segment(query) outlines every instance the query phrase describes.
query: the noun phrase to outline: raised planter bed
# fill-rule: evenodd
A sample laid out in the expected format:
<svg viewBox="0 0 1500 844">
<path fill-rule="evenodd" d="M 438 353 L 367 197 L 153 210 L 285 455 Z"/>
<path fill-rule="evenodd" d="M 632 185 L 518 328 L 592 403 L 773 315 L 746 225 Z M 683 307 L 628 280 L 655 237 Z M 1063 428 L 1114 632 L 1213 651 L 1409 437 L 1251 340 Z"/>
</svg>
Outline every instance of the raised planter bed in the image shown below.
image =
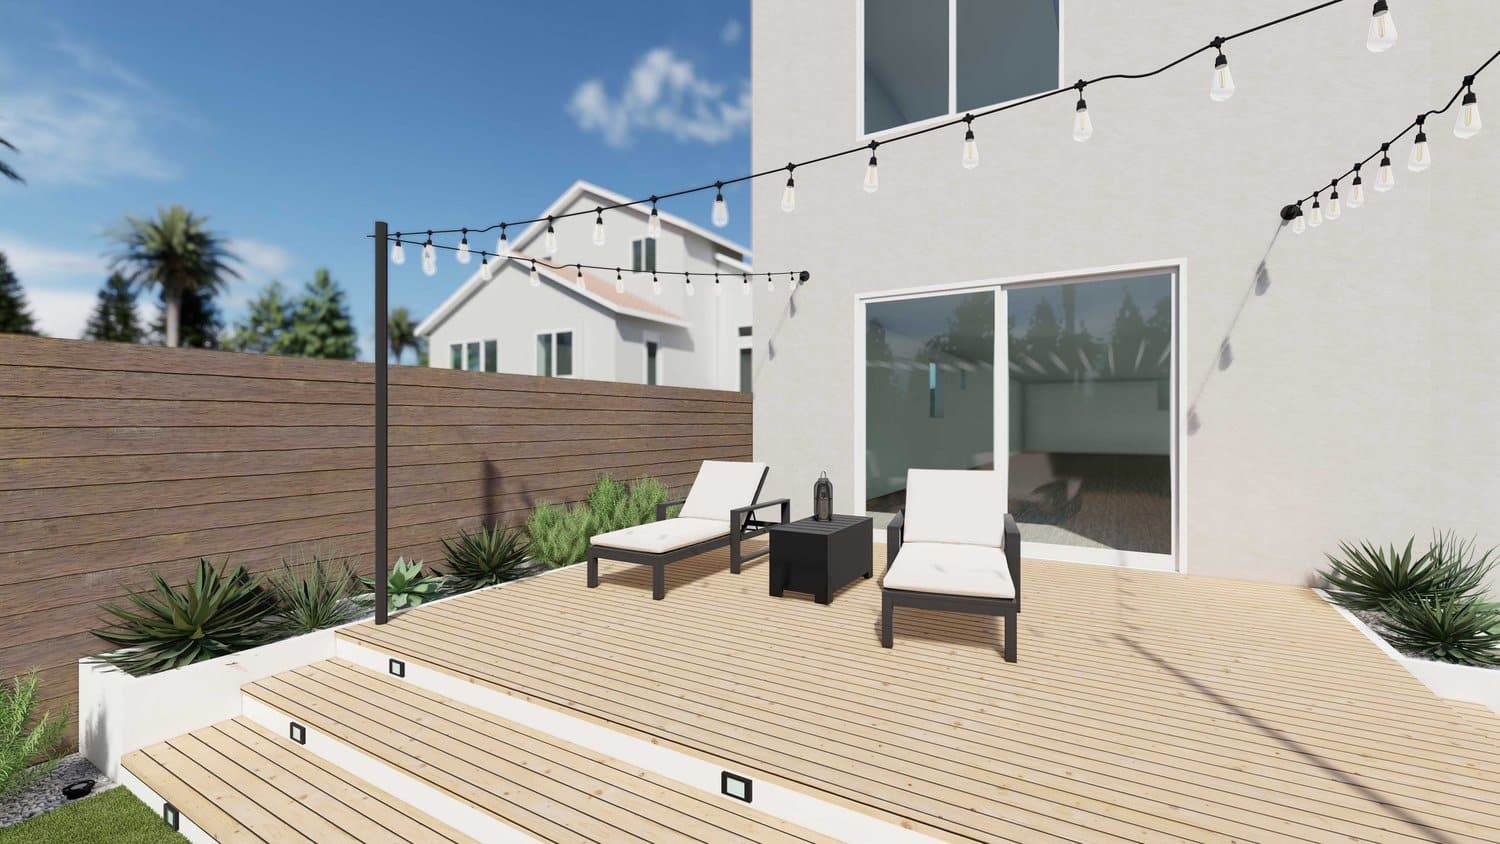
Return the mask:
<svg viewBox="0 0 1500 844">
<path fill-rule="evenodd" d="M 1445 699 L 1482 704 L 1500 716 L 1500 669 L 1459 665 L 1412 657 L 1401 653 L 1384 640 L 1378 633 L 1357 616 L 1333 602 L 1323 590 L 1313 590 L 1387 655 L 1397 662 L 1438 696 Z"/>
</svg>

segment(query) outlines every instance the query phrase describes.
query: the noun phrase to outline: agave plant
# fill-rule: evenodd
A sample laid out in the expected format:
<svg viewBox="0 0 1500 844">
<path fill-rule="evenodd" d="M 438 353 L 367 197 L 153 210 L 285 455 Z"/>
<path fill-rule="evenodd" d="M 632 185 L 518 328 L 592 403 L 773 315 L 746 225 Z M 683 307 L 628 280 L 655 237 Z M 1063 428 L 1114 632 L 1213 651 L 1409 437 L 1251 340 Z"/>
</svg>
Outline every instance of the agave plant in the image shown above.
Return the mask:
<svg viewBox="0 0 1500 844">
<path fill-rule="evenodd" d="M 1358 611 L 1379 611 L 1386 603 L 1401 597 L 1441 598 L 1455 595 L 1450 586 L 1451 575 L 1434 564 L 1434 558 L 1430 551 L 1414 558 L 1414 537 L 1402 551 L 1393 545 L 1383 549 L 1366 542 L 1356 546 L 1346 542 L 1340 544 L 1342 556 L 1327 555 L 1331 567 L 1322 574 L 1331 598 L 1345 608 Z"/>
<path fill-rule="evenodd" d="M 315 556 L 297 570 L 284 560 L 280 575 L 268 579 L 267 584 L 276 602 L 276 612 L 271 624 L 284 635 L 296 635 L 330 627 L 352 619 L 358 612 L 358 608 L 351 600 L 359 587 L 359 579 L 349 561 L 343 558 Z"/>
<path fill-rule="evenodd" d="M 1439 573 L 1439 580 L 1444 591 L 1453 594 L 1473 594 L 1481 589 L 1486 578 L 1500 560 L 1497 556 L 1497 549 L 1491 548 L 1481 554 L 1476 551 L 1476 539 L 1461 539 L 1453 531 L 1441 532 L 1434 531 L 1428 554 L 1432 559 L 1432 563 Z"/>
<path fill-rule="evenodd" d="M 457 538 L 442 540 L 450 576 L 460 590 L 465 591 L 484 587 L 515 579 L 524 569 L 529 557 L 529 544 L 519 529 L 503 525 L 494 526 L 471 533 L 461 530 Z"/>
<path fill-rule="evenodd" d="M 228 562 L 217 568 L 206 559 L 200 559 L 195 579 L 176 591 L 158 574 L 152 573 L 155 591 L 142 593 L 131 591 L 128 597 L 135 610 L 108 604 L 101 608 L 118 621 L 112 626 L 94 631 L 95 635 L 125 650 L 105 655 L 103 660 L 133 675 L 148 674 L 222 656 L 270 641 L 273 635 L 262 622 L 276 606 L 268 592 L 240 566 L 225 574 Z"/>
<path fill-rule="evenodd" d="M 418 606 L 439 596 L 441 591 L 441 579 L 424 573 L 422 561 L 405 561 L 403 556 L 397 560 L 388 573 L 387 590 L 388 610 L 395 611 Z M 360 578 L 368 593 L 373 593 L 376 581 L 372 578 Z"/>
<path fill-rule="evenodd" d="M 26 788 L 52 772 L 57 764 L 55 757 L 62 748 L 67 718 L 51 712 L 45 713 L 32 724 L 36 700 L 37 674 L 34 668 L 28 675 L 14 677 L 8 689 L 0 683 L 0 797 Z M 45 760 L 34 766 L 29 763 L 40 756 Z"/>
<path fill-rule="evenodd" d="M 1476 596 L 1459 595 L 1435 599 L 1416 597 L 1397 598 L 1387 603 L 1381 622 L 1387 641 L 1402 652 L 1429 659 L 1472 666 L 1500 666 L 1500 606 Z"/>
</svg>

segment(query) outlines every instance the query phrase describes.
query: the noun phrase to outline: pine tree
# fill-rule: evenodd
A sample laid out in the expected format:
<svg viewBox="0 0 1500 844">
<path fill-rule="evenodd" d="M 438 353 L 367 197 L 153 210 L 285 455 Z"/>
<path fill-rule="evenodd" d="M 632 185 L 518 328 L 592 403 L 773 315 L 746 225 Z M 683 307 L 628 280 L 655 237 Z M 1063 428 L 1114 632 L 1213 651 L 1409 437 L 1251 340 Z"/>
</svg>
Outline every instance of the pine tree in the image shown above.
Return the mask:
<svg viewBox="0 0 1500 844">
<path fill-rule="evenodd" d="M 206 287 L 181 290 L 179 303 L 178 346 L 211 349 L 220 348 L 219 334 L 223 326 L 213 289 Z M 168 310 L 167 294 L 164 290 L 159 298 L 160 311 L 152 326 L 152 336 L 155 341 L 164 344 L 167 337 L 166 315 Z"/>
<path fill-rule="evenodd" d="M 286 298 L 283 286 L 277 281 L 273 281 L 250 304 L 247 316 L 237 323 L 234 332 L 225 340 L 224 347 L 232 351 L 259 353 L 268 353 L 273 351 L 292 325 L 293 310 L 296 303 Z"/>
<path fill-rule="evenodd" d="M 10 268 L 4 254 L 0 252 L 0 333 L 37 334 L 34 320 L 29 310 L 24 293 L 19 281 Z"/>
<path fill-rule="evenodd" d="M 344 292 L 331 278 L 327 269 L 319 269 L 298 300 L 289 328 L 271 350 L 275 354 L 331 359 L 354 360 L 357 352 L 357 336 Z"/>
<path fill-rule="evenodd" d="M 84 339 L 132 343 L 140 343 L 145 334 L 139 323 L 135 307 L 135 293 L 133 287 L 119 273 L 111 275 L 98 294 L 98 301 L 85 329 Z"/>
</svg>

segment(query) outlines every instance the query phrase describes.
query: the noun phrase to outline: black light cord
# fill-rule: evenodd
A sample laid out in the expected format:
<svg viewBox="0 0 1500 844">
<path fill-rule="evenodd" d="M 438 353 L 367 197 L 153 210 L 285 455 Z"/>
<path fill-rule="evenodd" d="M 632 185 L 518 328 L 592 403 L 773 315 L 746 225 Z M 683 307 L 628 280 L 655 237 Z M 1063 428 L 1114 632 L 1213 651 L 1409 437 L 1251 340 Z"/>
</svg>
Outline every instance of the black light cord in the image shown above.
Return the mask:
<svg viewBox="0 0 1500 844">
<path fill-rule="evenodd" d="M 1156 69 L 1141 73 L 1114 73 L 1081 80 L 1071 84 L 983 110 L 970 112 L 953 119 L 809 159 L 728 179 L 717 180 L 701 185 L 639 199 L 554 215 L 497 223 L 484 227 L 433 229 L 414 227 L 402 231 L 427 231 L 431 234 L 484 233 L 500 228 L 531 225 L 536 223 L 655 203 L 664 200 L 711 190 L 720 190 L 725 186 L 783 173 L 790 173 L 793 169 L 873 150 L 875 145 L 883 145 L 916 137 L 960 125 L 968 126 L 975 119 L 992 115 L 1075 91 L 1081 94 L 1086 86 L 1113 80 L 1138 80 L 1156 76 L 1210 50 L 1217 50 L 1230 41 L 1288 22 L 1341 3 L 1346 0 L 1326 0 L 1320 3 L 1225 36 L 1217 36 L 1208 43 Z"/>
<path fill-rule="evenodd" d="M 798 282 L 806 282 L 811 278 L 808 270 L 797 270 L 774 272 L 744 270 L 740 271 L 705 272 L 656 270 L 638 271 L 631 269 L 632 274 L 660 276 L 680 276 L 689 279 L 695 276 L 703 278 L 740 278 L 747 280 L 761 276 L 772 278 L 794 276 Z M 519 253 L 501 255 L 481 250 L 471 250 L 470 254 L 480 257 L 482 264 L 490 258 L 515 261 L 525 264 L 532 264 L 555 270 L 578 270 L 585 269 L 615 272 L 619 274 L 626 272 L 625 268 L 618 266 L 608 266 L 577 263 L 554 264 L 542 259 Z M 461 247 L 444 245 L 424 240 L 409 240 L 397 234 L 388 236 L 387 241 L 394 244 L 411 245 L 420 248 L 430 245 L 435 249 L 459 252 Z"/>
<path fill-rule="evenodd" d="M 1500 57 L 1499 49 L 1473 72 L 1465 76 L 1455 92 L 1441 108 L 1431 109 L 1420 114 L 1392 138 L 1384 142 L 1372 153 L 1330 181 L 1330 185 L 1335 186 L 1340 181 L 1354 174 L 1371 161 L 1387 153 L 1392 145 L 1401 139 L 1413 129 L 1421 127 L 1429 117 L 1440 115 L 1448 111 L 1473 84 L 1477 76 L 1481 73 Z M 1315 199 L 1326 188 L 1321 188 L 1296 201 L 1293 205 L 1298 206 L 1310 199 Z M 1283 218 L 1288 211 L 1292 206 L 1286 206 L 1283 210 Z"/>
</svg>

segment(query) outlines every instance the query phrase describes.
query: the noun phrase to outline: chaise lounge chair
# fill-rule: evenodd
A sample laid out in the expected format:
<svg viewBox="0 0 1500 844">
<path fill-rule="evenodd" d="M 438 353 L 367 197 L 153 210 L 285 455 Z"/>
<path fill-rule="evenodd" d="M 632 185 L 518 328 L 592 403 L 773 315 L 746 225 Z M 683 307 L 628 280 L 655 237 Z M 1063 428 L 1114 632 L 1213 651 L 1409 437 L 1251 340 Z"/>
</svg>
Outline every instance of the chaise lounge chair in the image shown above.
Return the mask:
<svg viewBox="0 0 1500 844">
<path fill-rule="evenodd" d="M 779 505 L 781 523 L 790 521 L 790 504 L 788 498 L 756 503 L 769 469 L 764 463 L 704 460 L 686 498 L 657 505 L 658 521 L 593 536 L 588 550 L 587 587 L 593 588 L 599 585 L 598 562 L 600 558 L 652 566 L 653 600 L 661 600 L 665 593 L 664 577 L 665 565 L 728 545 L 730 549 L 730 571 L 738 575 L 742 563 L 770 553 L 766 548 L 745 556 L 740 548 L 743 541 L 764 534 L 770 526 L 754 517 L 757 510 Z M 666 519 L 667 508 L 679 504 L 683 505 L 677 517 Z"/>
<path fill-rule="evenodd" d="M 1006 512 L 1006 490 L 1001 476 L 995 471 L 911 469 L 907 475 L 906 508 L 888 525 L 888 567 L 882 583 L 882 647 L 893 648 L 893 608 L 900 606 L 1004 616 L 1004 660 L 1016 662 L 1016 619 L 1020 609 L 1020 538 L 1013 516 Z"/>
</svg>

